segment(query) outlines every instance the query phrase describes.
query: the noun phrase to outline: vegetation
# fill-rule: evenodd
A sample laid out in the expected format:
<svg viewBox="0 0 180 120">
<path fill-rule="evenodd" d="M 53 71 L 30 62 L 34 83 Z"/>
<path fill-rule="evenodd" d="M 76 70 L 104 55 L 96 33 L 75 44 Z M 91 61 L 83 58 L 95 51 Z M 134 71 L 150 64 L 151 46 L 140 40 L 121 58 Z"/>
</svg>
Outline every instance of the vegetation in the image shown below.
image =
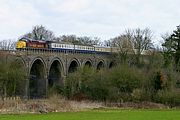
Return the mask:
<svg viewBox="0 0 180 120">
<path fill-rule="evenodd" d="M 134 30 L 129 29 L 123 34 L 114 38 L 110 39 L 109 43 L 111 44 L 108 46 L 117 47 L 119 50 L 119 57 L 121 60 L 121 62 L 125 62 L 127 60 L 128 56 L 128 54 L 132 54 L 134 55 L 136 64 L 140 64 L 140 58 L 143 51 L 148 50 L 153 48 L 152 39 L 153 34 L 149 28 L 143 29 L 138 28 L 136 29 L 132 29 Z"/>
<path fill-rule="evenodd" d="M 53 120 L 57 120 L 61 119 L 66 120 L 106 120 L 104 119 L 113 120 L 122 120 L 120 119 L 127 120 L 144 120 L 145 118 L 148 120 L 160 120 L 158 119 L 166 120 L 170 120 L 168 119 L 174 120 L 178 120 L 180 117 L 180 111 L 176 110 L 175 111 L 169 110 L 130 110 L 119 110 L 121 109 L 114 110 L 110 110 L 104 109 L 106 110 L 95 110 L 83 112 L 67 112 L 59 113 L 41 114 L 42 115 L 37 114 L 33 114 L 13 115 L 2 115 L 1 114 L 0 119 L 5 120 L 25 120 L 23 119 L 30 120 L 34 119 L 37 120 L 49 120 L 49 119 Z"/>
<path fill-rule="evenodd" d="M 66 86 L 64 91 L 64 95 L 71 99 L 89 99 L 102 101 L 109 102 L 128 102 L 126 101 L 133 102 L 140 102 L 144 101 L 157 102 L 165 104 L 172 106 L 171 107 L 180 105 L 180 94 L 179 89 L 177 85 L 178 79 L 179 81 L 180 76 L 177 72 L 172 70 L 168 68 L 164 68 L 164 64 L 162 63 L 163 55 L 160 53 L 154 52 L 147 58 L 150 62 L 145 62 L 141 61 L 141 66 L 137 65 L 132 66 L 126 63 L 125 64 L 121 64 L 113 68 L 108 70 L 104 69 L 98 71 L 92 68 L 84 67 L 86 68 L 80 68 L 75 72 L 68 75 L 66 82 Z"/>
<path fill-rule="evenodd" d="M 23 96 L 25 91 L 25 81 L 26 75 L 22 65 L 23 65 L 18 59 L 14 59 L 13 56 L 8 56 L 9 55 L 5 56 L 0 56 L 1 57 L 0 62 L 0 67 L 0 94 L 2 98 L 12 96 Z"/>
<path fill-rule="evenodd" d="M 0 50 L 14 50 L 15 48 L 16 42 L 9 39 L 8 40 L 4 40 L 0 41 Z"/>
<path fill-rule="evenodd" d="M 178 72 L 180 69 L 180 26 L 177 26 L 177 30 L 174 30 L 172 34 L 171 35 L 164 38 L 165 42 L 161 45 L 164 47 L 164 53 L 165 59 L 166 61 L 170 61 L 171 62 L 166 62 L 168 63 L 169 63 L 169 64 L 173 62 L 174 63 L 175 63 L 176 68 L 175 68 Z M 171 61 L 169 60 L 173 60 Z"/>
<path fill-rule="evenodd" d="M 38 25 L 36 26 L 34 26 L 32 32 L 26 33 L 28 34 L 23 35 L 23 37 L 27 37 L 35 40 L 42 40 L 46 41 L 47 40 L 52 41 L 55 37 L 53 32 L 49 30 L 47 30 L 44 26 L 40 25 L 41 26 Z"/>
</svg>

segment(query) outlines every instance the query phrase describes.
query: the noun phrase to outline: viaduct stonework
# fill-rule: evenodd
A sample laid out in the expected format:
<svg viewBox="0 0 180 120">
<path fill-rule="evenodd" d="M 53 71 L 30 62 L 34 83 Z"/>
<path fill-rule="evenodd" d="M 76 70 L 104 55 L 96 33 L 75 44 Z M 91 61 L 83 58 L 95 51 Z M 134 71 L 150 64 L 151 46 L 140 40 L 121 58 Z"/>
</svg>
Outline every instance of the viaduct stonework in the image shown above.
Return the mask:
<svg viewBox="0 0 180 120">
<path fill-rule="evenodd" d="M 25 96 L 31 98 L 36 97 L 34 96 L 43 97 L 47 96 L 48 88 L 53 86 L 54 85 L 64 85 L 66 76 L 70 73 L 75 71 L 79 67 L 89 66 L 94 68 L 98 70 L 98 69 L 105 68 L 111 68 L 115 63 L 113 59 L 112 54 L 96 54 L 84 53 L 80 53 L 69 51 L 61 51 L 61 52 L 45 50 L 18 50 L 14 51 L 0 51 L 1 54 L 2 52 L 5 56 L 6 54 L 6 59 L 9 59 L 11 55 L 12 56 L 21 61 L 26 72 L 27 76 L 25 91 Z"/>
</svg>

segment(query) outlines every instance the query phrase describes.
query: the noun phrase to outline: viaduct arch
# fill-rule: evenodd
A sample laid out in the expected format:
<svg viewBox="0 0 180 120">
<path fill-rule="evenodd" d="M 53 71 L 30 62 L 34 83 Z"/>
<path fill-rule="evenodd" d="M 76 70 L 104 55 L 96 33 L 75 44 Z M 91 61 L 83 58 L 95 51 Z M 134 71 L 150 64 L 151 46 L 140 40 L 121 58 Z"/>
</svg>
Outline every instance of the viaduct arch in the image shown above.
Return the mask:
<svg viewBox="0 0 180 120">
<path fill-rule="evenodd" d="M 46 78 L 45 80 L 46 76 L 46 65 L 43 59 L 41 58 L 37 58 L 33 60 L 30 67 L 29 80 L 29 94 L 30 98 L 41 97 L 45 97 L 46 93 Z"/>
</svg>

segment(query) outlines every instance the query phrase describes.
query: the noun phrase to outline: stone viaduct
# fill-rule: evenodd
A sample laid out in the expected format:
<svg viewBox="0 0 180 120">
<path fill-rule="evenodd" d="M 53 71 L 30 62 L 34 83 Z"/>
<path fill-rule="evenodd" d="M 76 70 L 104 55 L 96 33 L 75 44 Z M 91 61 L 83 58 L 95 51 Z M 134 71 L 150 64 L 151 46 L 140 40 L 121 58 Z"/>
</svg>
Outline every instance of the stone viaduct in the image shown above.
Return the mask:
<svg viewBox="0 0 180 120">
<path fill-rule="evenodd" d="M 79 67 L 89 66 L 94 68 L 98 70 L 102 68 L 111 68 L 115 63 L 113 59 L 112 54 L 99 54 L 81 53 L 69 51 L 61 51 L 61 52 L 46 50 L 17 50 L 15 51 L 4 51 L 6 56 L 6 59 L 9 59 L 10 56 L 14 56 L 19 60 L 22 62 L 25 72 L 26 70 L 27 78 L 26 82 L 25 93 L 26 97 L 32 97 L 32 98 L 36 96 L 41 97 L 46 97 L 48 90 L 48 88 L 53 86 L 54 85 L 64 85 L 66 76 L 70 73 L 75 71 Z"/>
</svg>

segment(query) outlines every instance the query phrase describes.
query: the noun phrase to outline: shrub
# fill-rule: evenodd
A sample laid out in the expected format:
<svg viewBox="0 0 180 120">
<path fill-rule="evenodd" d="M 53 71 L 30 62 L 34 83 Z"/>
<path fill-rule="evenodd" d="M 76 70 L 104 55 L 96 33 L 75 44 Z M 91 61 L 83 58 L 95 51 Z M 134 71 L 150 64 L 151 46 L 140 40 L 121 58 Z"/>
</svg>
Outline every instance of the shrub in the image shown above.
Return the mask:
<svg viewBox="0 0 180 120">
<path fill-rule="evenodd" d="M 157 102 L 169 105 L 172 107 L 176 105 L 178 105 L 179 107 L 180 103 L 180 93 L 179 92 L 175 90 L 171 91 L 160 90 L 160 92 L 159 90 L 155 97 L 155 102 Z"/>
<path fill-rule="evenodd" d="M 90 98 L 94 100 L 100 100 L 107 101 L 105 100 L 114 101 L 131 101 L 132 99 L 131 93 L 132 93 L 134 89 L 141 88 L 142 86 L 142 82 L 144 78 L 143 74 L 136 68 L 131 68 L 127 65 L 122 65 L 116 67 L 109 70 L 103 70 L 97 71 L 91 68 L 81 68 L 76 71 L 77 72 L 71 74 L 67 77 L 66 84 L 65 92 L 67 97 L 70 98 L 79 93 L 83 94 Z"/>
<path fill-rule="evenodd" d="M 126 65 L 123 65 L 119 66 L 111 70 L 109 76 L 109 81 L 111 82 L 112 86 L 114 86 L 118 88 L 120 92 L 125 92 L 130 93 L 135 89 L 141 87 L 142 80 L 143 76 L 139 71 L 138 69 L 134 68 L 130 68 L 130 67 Z"/>
</svg>

